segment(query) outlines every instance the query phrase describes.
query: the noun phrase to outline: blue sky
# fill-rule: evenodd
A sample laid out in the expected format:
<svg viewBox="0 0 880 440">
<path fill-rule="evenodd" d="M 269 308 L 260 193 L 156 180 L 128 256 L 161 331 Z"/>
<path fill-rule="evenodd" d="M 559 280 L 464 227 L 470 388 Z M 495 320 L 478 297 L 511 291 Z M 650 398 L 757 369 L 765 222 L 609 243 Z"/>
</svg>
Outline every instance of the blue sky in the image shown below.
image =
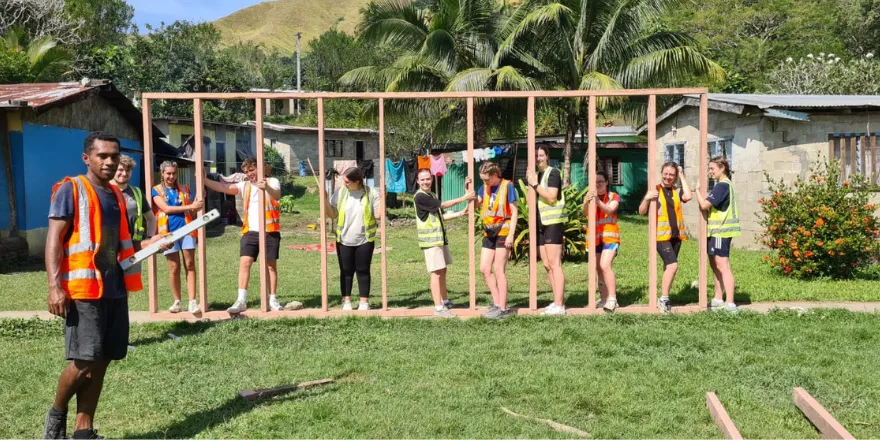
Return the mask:
<svg viewBox="0 0 880 440">
<path fill-rule="evenodd" d="M 260 3 L 262 0 L 127 0 L 127 2 L 135 8 L 135 15 L 134 20 L 143 33 L 145 23 L 156 27 L 163 21 L 167 24 L 176 20 L 203 21 L 212 21 L 254 4 Z"/>
</svg>

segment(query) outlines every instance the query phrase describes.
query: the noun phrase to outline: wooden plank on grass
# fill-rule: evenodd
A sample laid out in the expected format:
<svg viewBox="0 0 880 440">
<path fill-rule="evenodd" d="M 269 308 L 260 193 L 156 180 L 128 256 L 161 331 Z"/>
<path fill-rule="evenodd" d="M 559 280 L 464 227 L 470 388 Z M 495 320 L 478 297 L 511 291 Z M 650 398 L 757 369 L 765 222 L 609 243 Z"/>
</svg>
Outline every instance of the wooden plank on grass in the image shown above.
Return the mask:
<svg viewBox="0 0 880 440">
<path fill-rule="evenodd" d="M 712 417 L 726 439 L 742 439 L 742 437 L 726 411 L 724 407 L 714 392 L 707 392 L 706 403 Z"/>
<path fill-rule="evenodd" d="M 261 398 L 272 397 L 295 391 L 301 389 L 306 389 L 324 385 L 334 383 L 334 379 L 330 378 L 298 383 L 271 388 L 252 390 L 244 390 L 238 393 L 238 396 L 246 400 L 256 400 Z"/>
<path fill-rule="evenodd" d="M 807 391 L 802 388 L 794 388 L 793 397 L 794 403 L 826 439 L 854 439 L 854 437 L 826 410 Z"/>
</svg>

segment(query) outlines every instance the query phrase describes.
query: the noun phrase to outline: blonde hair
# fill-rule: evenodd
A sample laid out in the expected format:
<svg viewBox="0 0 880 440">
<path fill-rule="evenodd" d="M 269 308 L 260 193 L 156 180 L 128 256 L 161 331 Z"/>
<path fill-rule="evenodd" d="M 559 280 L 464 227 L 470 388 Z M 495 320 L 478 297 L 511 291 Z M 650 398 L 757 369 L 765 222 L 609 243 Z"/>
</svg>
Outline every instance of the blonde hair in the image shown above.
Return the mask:
<svg viewBox="0 0 880 440">
<path fill-rule="evenodd" d="M 130 157 L 126 155 L 120 155 L 119 165 L 123 166 L 127 171 L 131 171 L 135 166 L 136 164 L 134 160 Z"/>
<path fill-rule="evenodd" d="M 724 172 L 727 177 L 730 178 L 732 174 L 730 167 L 729 162 L 725 157 L 721 156 L 717 156 L 710 159 L 709 162 L 715 164 L 724 168 Z"/>
<path fill-rule="evenodd" d="M 500 176 L 501 172 L 499 167 L 497 163 L 487 161 L 482 164 L 479 171 L 479 174 L 492 175 Z"/>
</svg>

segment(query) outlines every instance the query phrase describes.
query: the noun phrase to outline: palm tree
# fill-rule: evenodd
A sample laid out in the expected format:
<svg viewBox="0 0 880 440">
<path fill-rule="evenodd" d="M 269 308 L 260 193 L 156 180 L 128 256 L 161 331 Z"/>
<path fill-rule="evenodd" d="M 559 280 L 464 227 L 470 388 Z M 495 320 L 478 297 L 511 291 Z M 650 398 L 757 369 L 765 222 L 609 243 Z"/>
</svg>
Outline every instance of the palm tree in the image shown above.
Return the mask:
<svg viewBox="0 0 880 440">
<path fill-rule="evenodd" d="M 46 36 L 31 40 L 23 27 L 14 27 L 9 29 L 5 35 L 0 38 L 0 51 L 13 55 L 24 56 L 22 70 L 16 76 L 19 81 L 26 82 L 43 82 L 60 80 L 63 75 L 69 73 L 72 58 L 69 52 L 58 46 L 56 41 L 50 37 Z"/>
<path fill-rule="evenodd" d="M 681 85 L 699 77 L 720 80 L 724 75 L 723 69 L 700 53 L 694 40 L 684 33 L 652 30 L 664 12 L 682 4 L 683 0 L 525 0 L 512 15 L 501 32 L 502 38 L 493 60 L 495 64 L 512 56 L 528 62 L 534 82 L 539 83 L 546 89 L 571 90 L 598 90 L 671 86 Z M 580 122 L 585 116 L 585 100 L 568 99 L 552 101 L 564 118 L 566 130 L 564 173 L 565 185 L 570 183 L 572 145 Z M 624 102 L 618 99 L 599 99 L 598 109 L 620 109 Z"/>
<path fill-rule="evenodd" d="M 362 10 L 363 19 L 359 27 L 359 38 L 376 43 L 386 44 L 401 51 L 401 55 L 389 66 L 367 66 L 352 70 L 340 78 L 340 83 L 362 89 L 392 91 L 427 91 L 493 89 L 500 90 L 534 88 L 534 82 L 512 65 L 499 65 L 496 55 L 501 19 L 506 9 L 493 0 L 434 0 L 427 3 L 428 7 L 421 8 L 411 0 L 381 0 L 370 4 Z M 448 127 L 461 116 L 461 107 L 440 102 L 391 101 L 390 110 L 398 115 L 407 115 L 430 121 L 437 121 L 435 127 Z M 509 109 L 509 103 L 486 101 L 475 102 L 474 121 L 475 143 L 482 146 L 486 141 L 487 122 L 508 132 L 516 118 L 502 117 Z"/>
</svg>

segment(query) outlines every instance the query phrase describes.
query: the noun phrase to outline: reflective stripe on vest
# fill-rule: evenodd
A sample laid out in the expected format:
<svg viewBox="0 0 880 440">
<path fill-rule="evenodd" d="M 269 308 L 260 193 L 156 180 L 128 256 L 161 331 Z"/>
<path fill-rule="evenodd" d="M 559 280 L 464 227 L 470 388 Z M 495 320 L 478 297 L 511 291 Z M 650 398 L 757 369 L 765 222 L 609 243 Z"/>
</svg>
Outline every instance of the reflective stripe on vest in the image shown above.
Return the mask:
<svg viewBox="0 0 880 440">
<path fill-rule="evenodd" d="M 273 199 L 266 192 L 265 197 L 268 202 L 265 207 L 264 214 L 264 222 L 266 226 L 266 231 L 270 233 L 280 231 L 280 206 L 279 202 Z M 244 195 L 243 216 L 243 224 L 241 230 L 242 235 L 250 231 L 248 224 L 248 212 L 251 190 L 251 182 L 246 180 L 244 187 L 245 197 Z"/>
<path fill-rule="evenodd" d="M 143 212 L 143 196 L 141 190 L 135 186 L 130 186 L 134 195 L 137 207 L 137 214 L 134 225 L 134 230 L 132 231 L 132 239 L 138 241 L 145 239 L 145 224 Z"/>
<path fill-rule="evenodd" d="M 370 187 L 364 186 L 364 196 L 360 199 L 363 206 L 364 233 L 368 242 L 374 242 L 377 229 L 377 222 L 373 210 L 371 196 L 372 198 Z M 350 194 L 347 188 L 343 186 L 339 191 L 339 195 L 337 198 L 337 211 L 338 215 L 336 232 L 337 240 L 341 242 L 342 238 L 342 233 L 345 222 L 345 206 Z"/>
<path fill-rule="evenodd" d="M 168 223 L 169 221 L 169 215 L 163 211 L 154 202 L 153 209 L 157 224 L 157 234 L 170 234 Z M 178 191 L 180 202 L 180 206 L 190 205 L 189 194 L 189 189 L 187 185 L 182 188 L 178 183 L 176 189 Z M 170 206 L 167 192 L 165 188 L 164 184 L 159 184 L 153 188 L 164 200 L 167 205 Z M 192 215 L 187 210 L 184 214 L 186 225 L 192 222 Z M 189 236 L 198 237 L 198 229 L 192 232 Z"/>
<path fill-rule="evenodd" d="M 708 220 L 708 236 L 726 238 L 737 237 L 741 235 L 741 229 L 739 221 L 734 188 L 729 178 L 725 178 L 717 183 L 727 183 L 729 190 L 729 203 L 726 211 L 721 211 L 712 206 L 709 213 Z"/>
<path fill-rule="evenodd" d="M 53 187 L 52 198 L 56 195 L 58 188 L 69 181 L 73 186 L 72 197 L 76 209 L 71 226 L 71 234 L 68 240 L 63 243 L 64 248 L 61 266 L 62 289 L 73 300 L 87 300 L 100 299 L 103 295 L 103 283 L 95 262 L 101 241 L 102 227 L 101 207 L 97 194 L 84 175 L 73 178 L 67 177 Z M 109 185 L 110 189 L 116 197 L 120 215 L 117 261 L 120 262 L 135 255 L 128 224 L 126 204 L 122 192 L 113 185 Z M 131 292 L 143 290 L 139 266 L 134 266 L 123 274 L 123 280 L 127 291 Z"/>
<path fill-rule="evenodd" d="M 620 234 L 617 215 L 616 213 L 609 215 L 599 208 L 597 203 L 596 211 L 597 209 L 596 236 L 597 243 L 609 244 L 616 243 L 620 243 Z M 602 202 L 606 204 L 610 201 L 614 199 L 614 193 L 609 191 L 602 197 Z"/>
<path fill-rule="evenodd" d="M 656 188 L 658 192 L 658 205 L 657 228 L 656 233 L 657 241 L 669 241 L 672 237 L 672 224 L 668 217 L 667 203 L 662 185 L 658 184 Z M 678 227 L 679 233 L 679 238 L 686 241 L 685 225 L 683 220 L 682 205 L 678 192 L 673 187 L 672 196 L 674 209 L 676 217 L 675 221 Z"/>
<path fill-rule="evenodd" d="M 443 214 L 442 209 L 439 209 L 437 213 L 428 213 L 427 220 L 422 221 L 416 211 L 416 220 L 418 241 L 420 248 L 430 248 L 444 245 L 443 222 L 442 218 Z M 423 194 L 429 197 L 436 198 L 431 194 L 419 189 L 416 194 Z"/>
<path fill-rule="evenodd" d="M 508 200 L 508 190 L 510 182 L 502 178 L 494 198 L 496 199 L 491 207 L 490 202 L 491 197 L 489 185 L 484 185 L 484 190 L 481 217 L 484 227 L 484 236 L 488 236 L 489 232 L 501 237 L 509 235 L 511 212 Z"/>
<path fill-rule="evenodd" d="M 551 201 L 547 201 L 541 196 L 538 197 L 538 208 L 542 225 L 550 225 L 563 223 L 568 219 L 564 209 L 565 205 L 565 197 L 562 189 L 558 189 L 561 197 L 557 196 L 558 200 Z M 544 171 L 540 185 L 545 189 L 549 189 L 549 174 L 556 168 L 548 167 Z"/>
</svg>

